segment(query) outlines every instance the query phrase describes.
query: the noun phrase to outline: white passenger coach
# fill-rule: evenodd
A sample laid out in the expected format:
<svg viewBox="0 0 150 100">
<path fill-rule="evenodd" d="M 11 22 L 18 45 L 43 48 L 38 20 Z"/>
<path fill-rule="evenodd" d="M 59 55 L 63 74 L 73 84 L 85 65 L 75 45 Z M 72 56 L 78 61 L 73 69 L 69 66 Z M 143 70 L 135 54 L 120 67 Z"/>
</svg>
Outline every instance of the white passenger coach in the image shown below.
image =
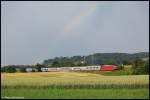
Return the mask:
<svg viewBox="0 0 150 100">
<path fill-rule="evenodd" d="M 73 71 L 86 70 L 100 70 L 101 66 L 99 65 L 97 66 L 85 66 L 71 67 L 61 67 L 47 68 L 42 68 L 40 69 L 44 72 L 53 71 Z"/>
</svg>

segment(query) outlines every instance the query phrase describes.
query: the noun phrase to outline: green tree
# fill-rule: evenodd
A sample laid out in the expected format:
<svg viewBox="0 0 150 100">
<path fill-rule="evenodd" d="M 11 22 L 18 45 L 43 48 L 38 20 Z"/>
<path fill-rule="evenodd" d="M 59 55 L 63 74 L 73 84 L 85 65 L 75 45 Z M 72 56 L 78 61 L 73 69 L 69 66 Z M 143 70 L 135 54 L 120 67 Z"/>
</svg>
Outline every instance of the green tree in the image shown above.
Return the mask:
<svg viewBox="0 0 150 100">
<path fill-rule="evenodd" d="M 58 61 L 54 61 L 52 64 L 52 67 L 60 67 L 61 66 L 59 62 Z"/>
<path fill-rule="evenodd" d="M 12 65 L 8 65 L 10 66 L 5 66 L 4 69 L 5 72 L 12 73 L 16 72 L 16 68 Z"/>
<path fill-rule="evenodd" d="M 133 66 L 132 69 L 132 74 L 149 74 L 149 62 L 147 61 L 142 61 L 142 59 L 140 59 L 136 57 L 136 58 L 132 66 Z"/>
<path fill-rule="evenodd" d="M 4 67 L 1 67 L 1 72 L 5 72 L 5 71 Z"/>
<path fill-rule="evenodd" d="M 32 68 L 32 72 L 35 72 L 34 68 L 33 70 Z"/>
<path fill-rule="evenodd" d="M 147 74 L 149 74 L 149 61 L 146 61 L 144 67 L 144 72 Z"/>
<path fill-rule="evenodd" d="M 115 61 L 111 59 L 107 62 L 108 65 L 117 64 L 116 61 Z"/>
<path fill-rule="evenodd" d="M 24 68 L 20 68 L 20 72 L 26 72 L 26 68 L 22 67 Z"/>
<path fill-rule="evenodd" d="M 36 67 L 38 71 L 38 72 L 42 72 L 41 68 L 46 66 L 43 65 L 38 63 L 37 62 Z"/>
<path fill-rule="evenodd" d="M 120 70 L 124 69 L 124 65 L 123 64 L 119 64 L 118 66 L 118 70 Z"/>
<path fill-rule="evenodd" d="M 124 65 L 127 65 L 132 63 L 128 60 L 124 60 L 122 61 Z"/>
</svg>

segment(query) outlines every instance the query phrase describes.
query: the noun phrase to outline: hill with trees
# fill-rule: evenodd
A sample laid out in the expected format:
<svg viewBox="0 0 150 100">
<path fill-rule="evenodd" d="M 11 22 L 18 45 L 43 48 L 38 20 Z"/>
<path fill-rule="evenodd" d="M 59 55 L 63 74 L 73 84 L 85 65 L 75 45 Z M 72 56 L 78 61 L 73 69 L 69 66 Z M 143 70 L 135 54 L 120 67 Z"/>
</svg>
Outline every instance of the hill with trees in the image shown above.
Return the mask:
<svg viewBox="0 0 150 100">
<path fill-rule="evenodd" d="M 142 52 L 138 53 L 134 53 L 132 54 L 126 53 L 96 53 L 92 55 L 83 56 L 79 56 L 65 57 L 56 57 L 52 59 L 50 59 L 44 60 L 42 64 L 50 67 L 61 67 L 66 66 L 64 67 L 71 66 L 77 66 L 92 65 L 107 64 L 118 64 L 116 65 L 121 64 L 132 64 L 132 63 L 136 57 L 141 58 L 139 59 L 149 58 L 149 52 Z"/>
</svg>

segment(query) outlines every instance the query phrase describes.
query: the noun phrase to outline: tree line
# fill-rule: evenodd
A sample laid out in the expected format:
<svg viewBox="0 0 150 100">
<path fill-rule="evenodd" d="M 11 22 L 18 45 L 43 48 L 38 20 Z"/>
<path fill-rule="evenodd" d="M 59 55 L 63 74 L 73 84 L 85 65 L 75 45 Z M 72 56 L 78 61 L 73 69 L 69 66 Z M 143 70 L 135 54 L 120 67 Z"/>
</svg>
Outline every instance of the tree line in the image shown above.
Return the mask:
<svg viewBox="0 0 150 100">
<path fill-rule="evenodd" d="M 67 67 L 80 66 L 84 66 L 104 64 L 115 64 L 117 65 L 119 70 L 122 70 L 124 66 L 122 65 L 128 65 L 128 64 L 132 65 L 132 70 L 131 68 L 132 74 L 149 74 L 149 58 L 149 53 L 142 52 L 142 53 L 131 54 L 123 53 L 98 53 L 91 55 L 86 56 L 82 56 L 64 57 L 57 57 L 53 59 L 44 60 L 42 64 L 37 63 L 36 65 L 10 65 L 2 67 L 1 68 L 1 72 L 9 72 L 11 73 L 19 71 L 20 72 L 25 72 L 27 71 L 26 68 L 31 68 L 33 69 L 32 72 L 41 72 L 41 68 L 44 67 Z M 148 59 L 148 60 L 142 60 L 142 58 L 144 58 L 147 57 Z"/>
<path fill-rule="evenodd" d="M 25 69 L 30 68 L 32 69 L 32 72 L 41 72 L 41 68 L 43 67 L 47 67 L 46 66 L 38 63 L 35 65 L 9 65 L 1 67 L 1 72 L 6 72 L 10 73 L 19 72 L 27 72 L 27 70 Z"/>
</svg>

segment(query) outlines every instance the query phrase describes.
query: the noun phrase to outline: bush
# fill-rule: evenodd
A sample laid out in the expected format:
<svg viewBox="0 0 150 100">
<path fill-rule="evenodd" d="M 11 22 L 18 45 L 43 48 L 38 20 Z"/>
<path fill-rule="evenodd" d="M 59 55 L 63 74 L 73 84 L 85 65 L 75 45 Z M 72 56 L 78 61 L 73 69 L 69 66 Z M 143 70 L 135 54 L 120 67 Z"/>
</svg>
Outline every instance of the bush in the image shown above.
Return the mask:
<svg viewBox="0 0 150 100">
<path fill-rule="evenodd" d="M 34 68 L 32 71 L 33 72 L 35 72 Z"/>
<path fill-rule="evenodd" d="M 26 72 L 26 68 L 20 68 L 20 72 Z"/>
<path fill-rule="evenodd" d="M 12 73 L 16 72 L 16 68 L 14 66 L 8 65 L 10 66 L 5 66 L 3 70 L 5 72 Z"/>
<path fill-rule="evenodd" d="M 118 65 L 118 70 L 120 70 L 124 69 L 124 65 L 123 64 L 119 64 L 121 65 Z"/>
<path fill-rule="evenodd" d="M 5 72 L 4 67 L 1 67 L 1 72 Z"/>
<path fill-rule="evenodd" d="M 136 59 L 134 63 L 133 64 L 132 70 L 132 74 L 136 74 L 134 75 L 141 74 L 149 74 L 149 61 L 143 61 L 139 59 Z"/>
<path fill-rule="evenodd" d="M 46 66 L 41 64 L 36 64 L 36 67 L 38 72 L 42 72 L 41 68 Z"/>
<path fill-rule="evenodd" d="M 146 61 L 144 67 L 144 72 L 147 74 L 149 74 L 149 61 Z"/>
</svg>

